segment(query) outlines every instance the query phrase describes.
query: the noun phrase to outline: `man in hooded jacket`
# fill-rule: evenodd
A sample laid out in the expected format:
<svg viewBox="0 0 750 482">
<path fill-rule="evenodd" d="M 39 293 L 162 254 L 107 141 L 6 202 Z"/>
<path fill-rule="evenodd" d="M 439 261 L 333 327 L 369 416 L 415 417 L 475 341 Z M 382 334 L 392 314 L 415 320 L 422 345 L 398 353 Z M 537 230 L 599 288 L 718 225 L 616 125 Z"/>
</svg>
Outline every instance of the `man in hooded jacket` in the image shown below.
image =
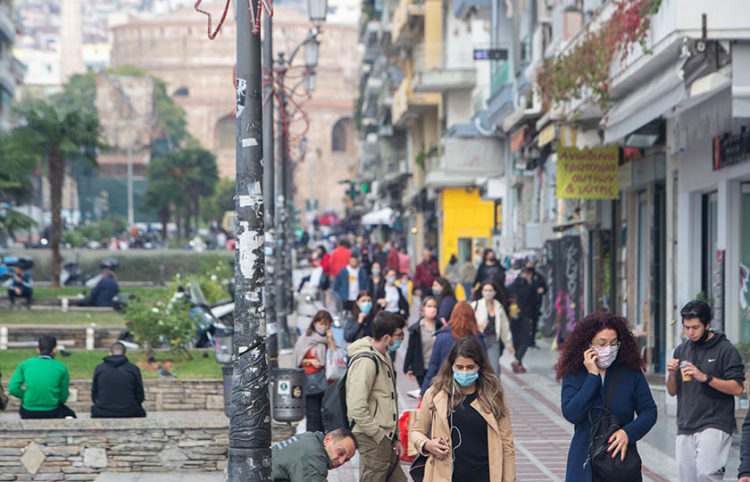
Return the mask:
<svg viewBox="0 0 750 482">
<path fill-rule="evenodd" d="M 109 356 L 103 358 L 103 362 L 96 367 L 93 378 L 91 398 L 93 403 L 91 413 L 91 418 L 112 418 L 145 417 L 146 413 L 142 406 L 145 397 L 141 373 L 138 367 L 128 361 L 125 345 L 117 341 L 110 347 Z"/>
<path fill-rule="evenodd" d="M 743 362 L 737 350 L 724 334 L 710 330 L 711 308 L 704 302 L 695 300 L 686 304 L 681 311 L 683 327 L 688 339 L 675 349 L 673 358 L 667 362 L 668 377 L 666 387 L 670 396 L 677 396 L 677 417 L 676 458 L 680 482 L 710 482 L 723 480 L 733 434 L 736 428 L 734 397 L 742 395 L 744 376 Z"/>
</svg>

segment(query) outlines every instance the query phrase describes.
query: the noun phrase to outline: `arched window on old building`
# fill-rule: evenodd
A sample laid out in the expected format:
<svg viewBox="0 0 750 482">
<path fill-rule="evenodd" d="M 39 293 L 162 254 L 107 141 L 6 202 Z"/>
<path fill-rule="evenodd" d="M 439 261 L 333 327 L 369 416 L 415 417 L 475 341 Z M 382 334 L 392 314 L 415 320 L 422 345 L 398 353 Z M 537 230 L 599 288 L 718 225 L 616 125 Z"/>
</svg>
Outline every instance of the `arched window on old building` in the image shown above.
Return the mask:
<svg viewBox="0 0 750 482">
<path fill-rule="evenodd" d="M 234 116 L 229 115 L 222 118 L 217 122 L 215 133 L 219 149 L 235 149 L 236 141 L 236 120 Z"/>
<path fill-rule="evenodd" d="M 331 148 L 332 152 L 344 152 L 348 150 L 349 142 L 349 137 L 351 130 L 351 125 L 352 121 L 350 117 L 344 117 L 346 118 L 341 118 L 333 125 L 331 136 Z"/>
</svg>

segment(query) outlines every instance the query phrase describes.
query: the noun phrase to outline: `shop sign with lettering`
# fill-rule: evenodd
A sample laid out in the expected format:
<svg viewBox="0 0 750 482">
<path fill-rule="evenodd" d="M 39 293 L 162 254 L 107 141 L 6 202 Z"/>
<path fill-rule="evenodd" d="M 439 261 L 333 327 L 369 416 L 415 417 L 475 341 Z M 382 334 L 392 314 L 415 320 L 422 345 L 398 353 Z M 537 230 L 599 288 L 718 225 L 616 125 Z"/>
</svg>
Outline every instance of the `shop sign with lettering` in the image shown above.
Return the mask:
<svg viewBox="0 0 750 482">
<path fill-rule="evenodd" d="M 737 134 L 725 134 L 722 136 L 716 136 L 713 140 L 713 170 L 717 170 L 750 160 L 750 135 L 743 126 L 741 133 Z"/>
<path fill-rule="evenodd" d="M 618 172 L 619 150 L 618 146 L 580 149 L 572 147 L 557 146 L 557 197 L 572 199 L 618 199 Z"/>
</svg>

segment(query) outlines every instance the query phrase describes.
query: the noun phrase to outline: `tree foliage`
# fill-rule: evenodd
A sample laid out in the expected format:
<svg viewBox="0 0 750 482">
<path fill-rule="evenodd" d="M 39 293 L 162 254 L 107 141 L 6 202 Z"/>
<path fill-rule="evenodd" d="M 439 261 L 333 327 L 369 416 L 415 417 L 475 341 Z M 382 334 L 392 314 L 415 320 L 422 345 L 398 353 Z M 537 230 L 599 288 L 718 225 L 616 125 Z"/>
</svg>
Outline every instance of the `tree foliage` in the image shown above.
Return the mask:
<svg viewBox="0 0 750 482">
<path fill-rule="evenodd" d="M 226 211 L 233 211 L 235 207 L 234 205 L 235 185 L 236 181 L 234 179 L 222 178 L 217 182 L 214 194 L 205 200 L 205 206 L 202 207 L 201 212 L 202 217 L 205 222 L 209 222 L 213 220 L 221 221 Z"/>
<path fill-rule="evenodd" d="M 12 134 L 23 151 L 34 158 L 35 162 L 44 163 L 50 186 L 52 225 L 50 233 L 50 244 L 52 249 L 53 265 L 52 282 L 55 287 L 59 286 L 60 261 L 60 247 L 62 224 L 60 213 L 62 201 L 62 190 L 67 162 L 75 160 L 95 165 L 97 149 L 103 147 L 98 116 L 95 110 L 80 109 L 70 105 L 56 103 L 54 99 L 26 98 L 17 109 L 19 116 L 23 119 L 25 124 L 15 129 Z"/>
</svg>

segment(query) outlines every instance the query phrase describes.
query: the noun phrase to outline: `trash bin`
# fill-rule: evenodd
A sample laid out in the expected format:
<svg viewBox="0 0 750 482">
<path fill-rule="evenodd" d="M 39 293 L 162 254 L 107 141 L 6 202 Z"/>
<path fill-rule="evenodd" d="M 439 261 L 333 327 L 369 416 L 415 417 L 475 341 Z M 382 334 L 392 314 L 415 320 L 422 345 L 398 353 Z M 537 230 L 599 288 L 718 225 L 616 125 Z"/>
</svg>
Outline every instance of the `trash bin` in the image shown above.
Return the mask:
<svg viewBox="0 0 750 482">
<path fill-rule="evenodd" d="M 305 402 L 304 393 L 305 373 L 303 369 L 298 368 L 292 369 L 285 368 L 273 370 L 273 388 L 272 392 L 273 404 L 273 410 L 272 415 L 275 420 L 283 422 L 289 422 L 302 420 L 305 416 Z"/>
</svg>

